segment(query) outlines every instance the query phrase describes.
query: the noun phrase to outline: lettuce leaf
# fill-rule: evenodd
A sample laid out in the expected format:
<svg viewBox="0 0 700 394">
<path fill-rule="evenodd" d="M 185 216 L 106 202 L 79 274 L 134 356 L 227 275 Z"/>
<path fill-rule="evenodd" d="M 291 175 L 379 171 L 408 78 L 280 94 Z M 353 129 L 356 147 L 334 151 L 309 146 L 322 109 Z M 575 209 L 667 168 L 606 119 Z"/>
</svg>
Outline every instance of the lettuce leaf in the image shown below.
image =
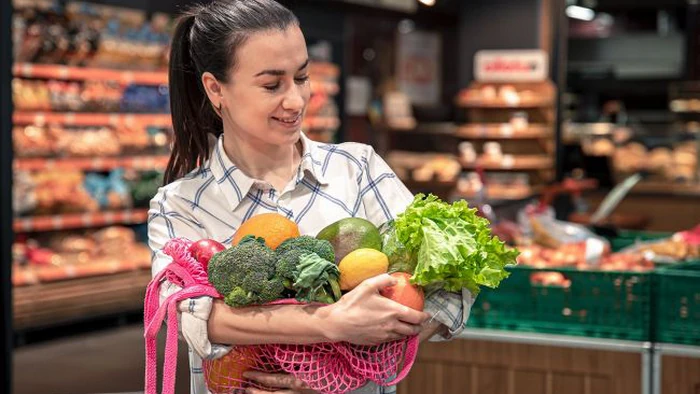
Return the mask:
<svg viewBox="0 0 700 394">
<path fill-rule="evenodd" d="M 416 253 L 418 261 L 410 281 L 424 287 L 438 285 L 448 291 L 460 291 L 464 287 L 475 295 L 479 293 L 480 286 L 495 288 L 510 274 L 504 269 L 508 265 L 514 265 L 519 252 L 508 247 L 496 237 L 492 236 L 488 220 L 477 215 L 475 209 L 471 209 L 465 201 L 459 201 L 452 204 L 445 203 L 432 194 L 426 197 L 422 194 L 418 194 L 412 203 L 395 221 L 397 239 L 404 244 L 411 253 Z"/>
</svg>

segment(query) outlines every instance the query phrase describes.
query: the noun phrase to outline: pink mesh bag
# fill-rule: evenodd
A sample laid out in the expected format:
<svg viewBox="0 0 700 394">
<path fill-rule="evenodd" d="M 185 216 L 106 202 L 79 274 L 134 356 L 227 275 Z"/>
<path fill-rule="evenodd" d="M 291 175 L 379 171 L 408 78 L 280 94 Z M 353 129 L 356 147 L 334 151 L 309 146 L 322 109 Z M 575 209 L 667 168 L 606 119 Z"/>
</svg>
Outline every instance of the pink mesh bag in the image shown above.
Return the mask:
<svg viewBox="0 0 700 394">
<path fill-rule="evenodd" d="M 245 371 L 258 371 L 268 373 L 289 373 L 307 384 L 310 389 L 326 394 L 346 393 L 361 387 L 371 381 L 382 386 L 390 386 L 398 383 L 408 374 L 415 360 L 418 346 L 418 338 L 414 336 L 406 339 L 373 346 L 364 346 L 347 343 L 322 343 L 307 345 L 293 345 L 285 344 L 234 346 L 231 352 L 220 359 L 204 361 L 204 372 L 209 390 L 215 394 L 236 393 L 247 387 L 266 388 L 241 377 Z M 177 301 L 198 296 L 221 297 L 208 281 L 202 265 L 189 254 L 188 249 L 191 242 L 185 239 L 172 239 L 162 251 L 173 258 L 173 262 L 151 281 L 147 289 L 144 312 L 146 348 L 146 381 L 145 394 L 156 394 L 156 337 L 167 312 L 168 325 L 163 376 L 163 394 L 174 393 L 175 372 L 177 356 Z M 171 296 L 159 306 L 159 287 L 164 279 L 181 286 L 182 290 Z M 270 304 L 299 304 L 295 299 L 278 300 Z"/>
</svg>

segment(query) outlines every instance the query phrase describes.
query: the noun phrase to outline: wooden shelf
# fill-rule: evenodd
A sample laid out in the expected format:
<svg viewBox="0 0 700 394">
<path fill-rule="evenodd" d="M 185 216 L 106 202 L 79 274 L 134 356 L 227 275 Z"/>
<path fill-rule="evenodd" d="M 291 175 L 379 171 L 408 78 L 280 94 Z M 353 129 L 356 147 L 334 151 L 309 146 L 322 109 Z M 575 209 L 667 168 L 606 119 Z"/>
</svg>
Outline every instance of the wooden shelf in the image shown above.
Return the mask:
<svg viewBox="0 0 700 394">
<path fill-rule="evenodd" d="M 337 129 L 340 125 L 340 120 L 336 117 L 307 117 L 303 119 L 302 128 L 307 129 Z"/>
<path fill-rule="evenodd" d="M 142 170 L 164 169 L 167 165 L 169 158 L 166 154 L 158 156 L 141 156 L 119 157 L 66 158 L 18 158 L 14 160 L 14 169 L 28 171 L 53 170 L 70 170 L 93 171 L 106 171 L 119 168 Z"/>
<path fill-rule="evenodd" d="M 502 170 L 506 171 L 513 170 L 540 170 L 553 169 L 554 163 L 551 157 L 543 155 L 504 155 L 500 161 L 492 161 L 481 158 L 472 163 L 461 160 L 463 168 L 473 170 L 477 169 L 492 170 Z"/>
<path fill-rule="evenodd" d="M 552 126 L 532 125 L 524 129 L 517 129 L 507 122 L 501 124 L 472 124 L 460 126 L 455 133 L 458 137 L 470 139 L 490 139 L 494 140 L 515 139 L 535 139 L 552 137 Z"/>
<path fill-rule="evenodd" d="M 648 181 L 642 181 L 633 187 L 630 193 L 637 194 L 646 194 L 667 195 L 684 196 L 695 197 L 700 196 L 700 183 L 688 184 L 681 184 L 670 182 Z"/>
<path fill-rule="evenodd" d="M 16 111 L 13 115 L 13 124 L 20 125 L 34 124 L 38 125 L 49 124 L 60 124 L 68 126 L 135 126 L 140 125 L 145 126 L 166 127 L 170 127 L 172 123 L 170 114 L 125 114 L 103 113 L 83 113 L 61 112 L 48 112 Z"/>
<path fill-rule="evenodd" d="M 458 128 L 452 122 L 437 122 L 435 123 L 419 123 L 414 127 L 406 128 L 402 128 L 386 126 L 387 131 L 396 134 L 424 134 L 439 135 L 454 136 Z"/>
<path fill-rule="evenodd" d="M 77 318 L 94 317 L 126 312 L 142 310 L 146 287 L 151 279 L 151 271 L 147 269 L 136 269 L 131 271 L 87 277 L 83 277 L 52 282 L 21 286 L 13 288 L 13 316 L 15 329 L 22 329 L 59 324 L 65 322 L 69 322 Z"/>
<path fill-rule="evenodd" d="M 108 212 L 67 214 L 59 215 L 41 216 L 37 216 L 22 218 L 16 218 L 13 223 L 13 230 L 16 232 L 35 232 L 84 228 L 105 226 L 115 224 L 136 224 L 145 223 L 148 217 L 148 213 L 146 209 L 137 209 L 135 210 L 128 210 Z"/>
<path fill-rule="evenodd" d="M 508 102 L 504 100 L 498 100 L 488 101 L 458 97 L 456 101 L 456 105 L 463 108 L 482 109 L 529 109 L 553 107 L 554 103 L 551 99 L 539 99 L 523 100 L 519 102 Z"/>
<path fill-rule="evenodd" d="M 168 73 L 165 71 L 138 71 L 92 68 L 76 67 L 60 65 L 44 64 L 18 63 L 13 66 L 13 75 L 16 77 L 84 81 L 115 81 L 126 85 L 130 84 L 149 85 L 159 85 L 168 83 Z"/>
</svg>

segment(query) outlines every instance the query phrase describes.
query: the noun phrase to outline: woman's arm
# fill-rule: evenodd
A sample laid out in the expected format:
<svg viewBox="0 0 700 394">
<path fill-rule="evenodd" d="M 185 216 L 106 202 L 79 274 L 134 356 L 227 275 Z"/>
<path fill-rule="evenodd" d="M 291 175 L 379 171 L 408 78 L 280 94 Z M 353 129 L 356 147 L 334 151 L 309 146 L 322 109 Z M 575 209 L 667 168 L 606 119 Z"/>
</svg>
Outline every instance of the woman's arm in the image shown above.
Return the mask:
<svg viewBox="0 0 700 394">
<path fill-rule="evenodd" d="M 431 317 L 428 314 L 411 309 L 379 295 L 379 289 L 395 284 L 395 279 L 388 275 L 381 275 L 365 281 L 355 289 L 342 297 L 337 303 L 326 306 L 300 305 L 289 305 L 233 309 L 219 301 L 215 302 L 209 317 L 208 326 L 209 340 L 215 343 L 244 345 L 251 344 L 283 343 L 298 344 L 345 341 L 357 344 L 375 344 L 385 342 L 420 333 L 424 322 Z"/>
</svg>

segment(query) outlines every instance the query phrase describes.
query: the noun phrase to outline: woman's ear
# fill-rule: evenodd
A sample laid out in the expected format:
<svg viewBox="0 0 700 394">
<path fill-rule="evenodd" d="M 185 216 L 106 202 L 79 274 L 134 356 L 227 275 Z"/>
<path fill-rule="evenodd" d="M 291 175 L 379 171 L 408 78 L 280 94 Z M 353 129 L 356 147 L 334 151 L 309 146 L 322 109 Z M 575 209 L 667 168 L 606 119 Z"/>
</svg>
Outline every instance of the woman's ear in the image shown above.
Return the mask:
<svg viewBox="0 0 700 394">
<path fill-rule="evenodd" d="M 202 83 L 210 102 L 215 109 L 220 109 L 222 105 L 223 99 L 223 94 L 222 90 L 223 88 L 221 84 L 212 73 L 208 72 L 204 72 L 202 76 Z"/>
</svg>

